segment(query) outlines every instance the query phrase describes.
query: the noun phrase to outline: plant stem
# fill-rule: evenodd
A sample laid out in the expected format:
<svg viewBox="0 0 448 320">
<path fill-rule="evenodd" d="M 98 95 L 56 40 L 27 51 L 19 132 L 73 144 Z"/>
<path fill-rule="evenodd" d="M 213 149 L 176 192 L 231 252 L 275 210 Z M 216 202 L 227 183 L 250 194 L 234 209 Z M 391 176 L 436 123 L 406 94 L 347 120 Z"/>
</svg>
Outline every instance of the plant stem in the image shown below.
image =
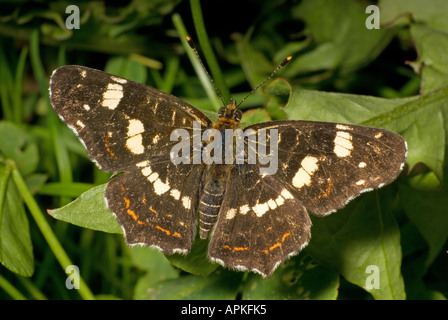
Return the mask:
<svg viewBox="0 0 448 320">
<path fill-rule="evenodd" d="M 17 300 L 26 300 L 26 297 L 20 292 L 6 279 L 0 275 L 0 287 L 14 299 Z"/>
<path fill-rule="evenodd" d="M 225 83 L 225 81 L 213 50 L 209 40 L 205 26 L 202 12 L 200 4 L 200 0 L 190 0 L 190 4 L 194 23 L 199 43 L 212 75 L 217 87 L 220 91 L 224 101 L 229 101 L 230 97 L 230 93 Z"/>
<path fill-rule="evenodd" d="M 74 265 L 58 240 L 46 219 L 32 195 L 30 193 L 24 181 L 17 168 L 13 168 L 12 175 L 14 181 L 35 221 L 56 258 L 65 272 L 67 266 Z M 95 299 L 94 296 L 87 285 L 78 273 L 80 286 L 79 289 L 79 293 L 83 299 L 91 300 Z"/>
</svg>

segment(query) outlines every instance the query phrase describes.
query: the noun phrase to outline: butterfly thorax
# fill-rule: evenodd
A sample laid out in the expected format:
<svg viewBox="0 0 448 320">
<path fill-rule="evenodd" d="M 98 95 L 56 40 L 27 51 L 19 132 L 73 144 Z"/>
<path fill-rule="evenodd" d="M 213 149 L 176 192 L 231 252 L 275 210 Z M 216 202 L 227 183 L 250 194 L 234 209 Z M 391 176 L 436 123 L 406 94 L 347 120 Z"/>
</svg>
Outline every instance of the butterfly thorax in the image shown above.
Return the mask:
<svg viewBox="0 0 448 320">
<path fill-rule="evenodd" d="M 236 101 L 230 100 L 229 104 L 225 107 L 220 108 L 218 112 L 218 118 L 213 124 L 213 128 L 220 130 L 227 129 L 234 129 L 238 128 L 241 118 L 241 111 L 237 109 Z"/>
<path fill-rule="evenodd" d="M 202 181 L 202 192 L 200 196 L 199 209 L 199 230 L 201 239 L 206 239 L 216 222 L 218 217 L 220 207 L 224 197 L 226 182 L 232 166 L 231 164 L 224 164 L 224 158 L 220 165 L 214 163 L 206 166 Z M 235 129 L 239 127 L 241 116 L 241 111 L 238 110 L 235 101 L 231 100 L 229 104 L 219 110 L 217 119 L 213 124 L 213 128 L 219 130 L 223 140 L 222 144 L 223 150 L 222 154 L 225 155 L 224 131 L 227 129 Z"/>
</svg>

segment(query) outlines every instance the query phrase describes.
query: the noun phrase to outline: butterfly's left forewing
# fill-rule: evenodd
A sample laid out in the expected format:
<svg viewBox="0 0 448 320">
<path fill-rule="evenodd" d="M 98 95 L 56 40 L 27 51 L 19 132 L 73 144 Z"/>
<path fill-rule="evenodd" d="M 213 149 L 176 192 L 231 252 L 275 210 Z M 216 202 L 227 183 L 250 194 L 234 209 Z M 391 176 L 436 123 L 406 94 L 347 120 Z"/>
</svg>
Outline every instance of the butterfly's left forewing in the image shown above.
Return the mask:
<svg viewBox="0 0 448 320">
<path fill-rule="evenodd" d="M 50 86 L 50 96 L 52 105 L 55 111 L 66 124 L 73 129 L 86 148 L 89 156 L 105 171 L 124 171 L 124 173 L 114 178 L 107 184 L 105 197 L 109 208 L 116 216 L 125 233 L 128 244 L 143 244 L 157 247 L 166 253 L 182 252 L 189 252 L 196 230 L 198 192 L 203 168 L 199 165 L 187 164 L 174 164 L 170 158 L 170 150 L 180 139 L 171 141 L 171 133 L 177 129 L 183 129 L 191 136 L 193 132 L 193 122 L 198 121 L 203 129 L 211 126 L 211 122 L 205 115 L 182 100 L 153 88 L 97 70 L 79 66 L 65 66 L 56 70 L 52 76 Z"/>
<path fill-rule="evenodd" d="M 170 141 L 170 133 L 176 129 L 185 129 L 191 136 L 193 131 L 193 122 L 197 121 L 205 128 L 210 126 L 211 122 L 205 115 L 182 100 L 153 88 L 97 70 L 80 66 L 65 66 L 55 70 L 51 78 L 50 89 L 50 96 L 52 105 L 55 111 L 66 124 L 73 129 L 85 146 L 90 157 L 105 171 L 121 171 L 134 164 L 147 159 L 152 156 L 169 153 L 172 147 L 178 141 Z"/>
</svg>

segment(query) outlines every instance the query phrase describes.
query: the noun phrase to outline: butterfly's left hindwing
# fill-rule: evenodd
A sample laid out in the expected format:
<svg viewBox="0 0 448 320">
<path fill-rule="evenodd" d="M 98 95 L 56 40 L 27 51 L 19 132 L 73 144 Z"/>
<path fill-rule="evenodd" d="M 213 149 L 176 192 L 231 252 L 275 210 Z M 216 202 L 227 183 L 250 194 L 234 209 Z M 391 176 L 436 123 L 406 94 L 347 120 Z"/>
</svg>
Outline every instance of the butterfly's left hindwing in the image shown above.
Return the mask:
<svg viewBox="0 0 448 320">
<path fill-rule="evenodd" d="M 105 196 L 109 207 L 116 216 L 123 229 L 127 243 L 133 245 L 137 244 L 154 246 L 168 254 L 177 253 L 187 253 L 190 249 L 196 233 L 198 200 L 199 188 L 190 188 L 201 179 L 202 167 L 194 164 L 175 165 L 170 161 L 169 156 L 158 156 L 136 164 L 132 169 L 113 179 L 107 184 Z"/>
<path fill-rule="evenodd" d="M 170 135 L 173 130 L 181 128 L 192 134 L 193 121 L 199 121 L 203 127 L 208 127 L 212 124 L 205 115 L 182 100 L 153 88 L 97 70 L 79 66 L 65 66 L 55 70 L 51 78 L 50 89 L 51 102 L 55 111 L 67 125 L 73 129 L 85 146 L 90 157 L 105 171 L 116 171 L 123 170 L 131 165 L 157 155 L 169 153 L 172 147 L 178 141 L 170 141 Z"/>
</svg>

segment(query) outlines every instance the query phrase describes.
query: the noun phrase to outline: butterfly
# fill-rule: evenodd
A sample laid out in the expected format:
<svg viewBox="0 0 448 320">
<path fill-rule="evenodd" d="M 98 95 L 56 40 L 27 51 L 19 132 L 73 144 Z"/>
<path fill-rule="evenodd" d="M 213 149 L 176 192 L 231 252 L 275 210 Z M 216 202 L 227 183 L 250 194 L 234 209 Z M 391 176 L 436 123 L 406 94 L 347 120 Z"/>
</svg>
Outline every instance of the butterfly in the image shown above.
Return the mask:
<svg viewBox="0 0 448 320">
<path fill-rule="evenodd" d="M 112 178 L 106 185 L 105 201 L 123 229 L 126 241 L 130 245 L 143 245 L 156 247 L 166 254 L 188 254 L 198 233 L 201 239 L 209 238 L 208 259 L 228 268 L 256 272 L 267 278 L 285 260 L 298 253 L 310 242 L 311 215 L 324 216 L 345 206 L 348 201 L 364 192 L 379 188 L 394 181 L 402 170 L 407 152 L 406 142 L 399 134 L 383 129 L 336 123 L 288 120 L 264 122 L 241 128 L 241 112 L 233 100 L 219 110 L 217 119 L 213 121 L 196 108 L 174 96 L 135 82 L 97 70 L 81 66 L 64 66 L 54 71 L 50 84 L 51 103 L 55 112 L 77 135 L 85 147 L 89 156 L 102 170 L 123 173 Z M 226 142 L 224 131 L 241 129 L 243 147 L 241 152 L 230 152 L 231 163 L 209 163 L 190 161 L 176 163 L 173 159 L 173 148 L 179 145 L 179 140 L 173 139 L 172 132 L 181 132 L 202 137 L 205 132 L 212 129 L 223 135 L 195 142 L 189 139 L 183 146 L 191 153 L 184 159 L 191 160 L 195 152 L 204 152 L 212 144 L 222 147 L 224 153 L 235 145 L 236 138 Z M 250 151 L 257 155 L 263 150 L 274 148 L 277 161 L 275 171 L 266 173 L 266 165 L 259 160 L 249 161 Z"/>
</svg>

